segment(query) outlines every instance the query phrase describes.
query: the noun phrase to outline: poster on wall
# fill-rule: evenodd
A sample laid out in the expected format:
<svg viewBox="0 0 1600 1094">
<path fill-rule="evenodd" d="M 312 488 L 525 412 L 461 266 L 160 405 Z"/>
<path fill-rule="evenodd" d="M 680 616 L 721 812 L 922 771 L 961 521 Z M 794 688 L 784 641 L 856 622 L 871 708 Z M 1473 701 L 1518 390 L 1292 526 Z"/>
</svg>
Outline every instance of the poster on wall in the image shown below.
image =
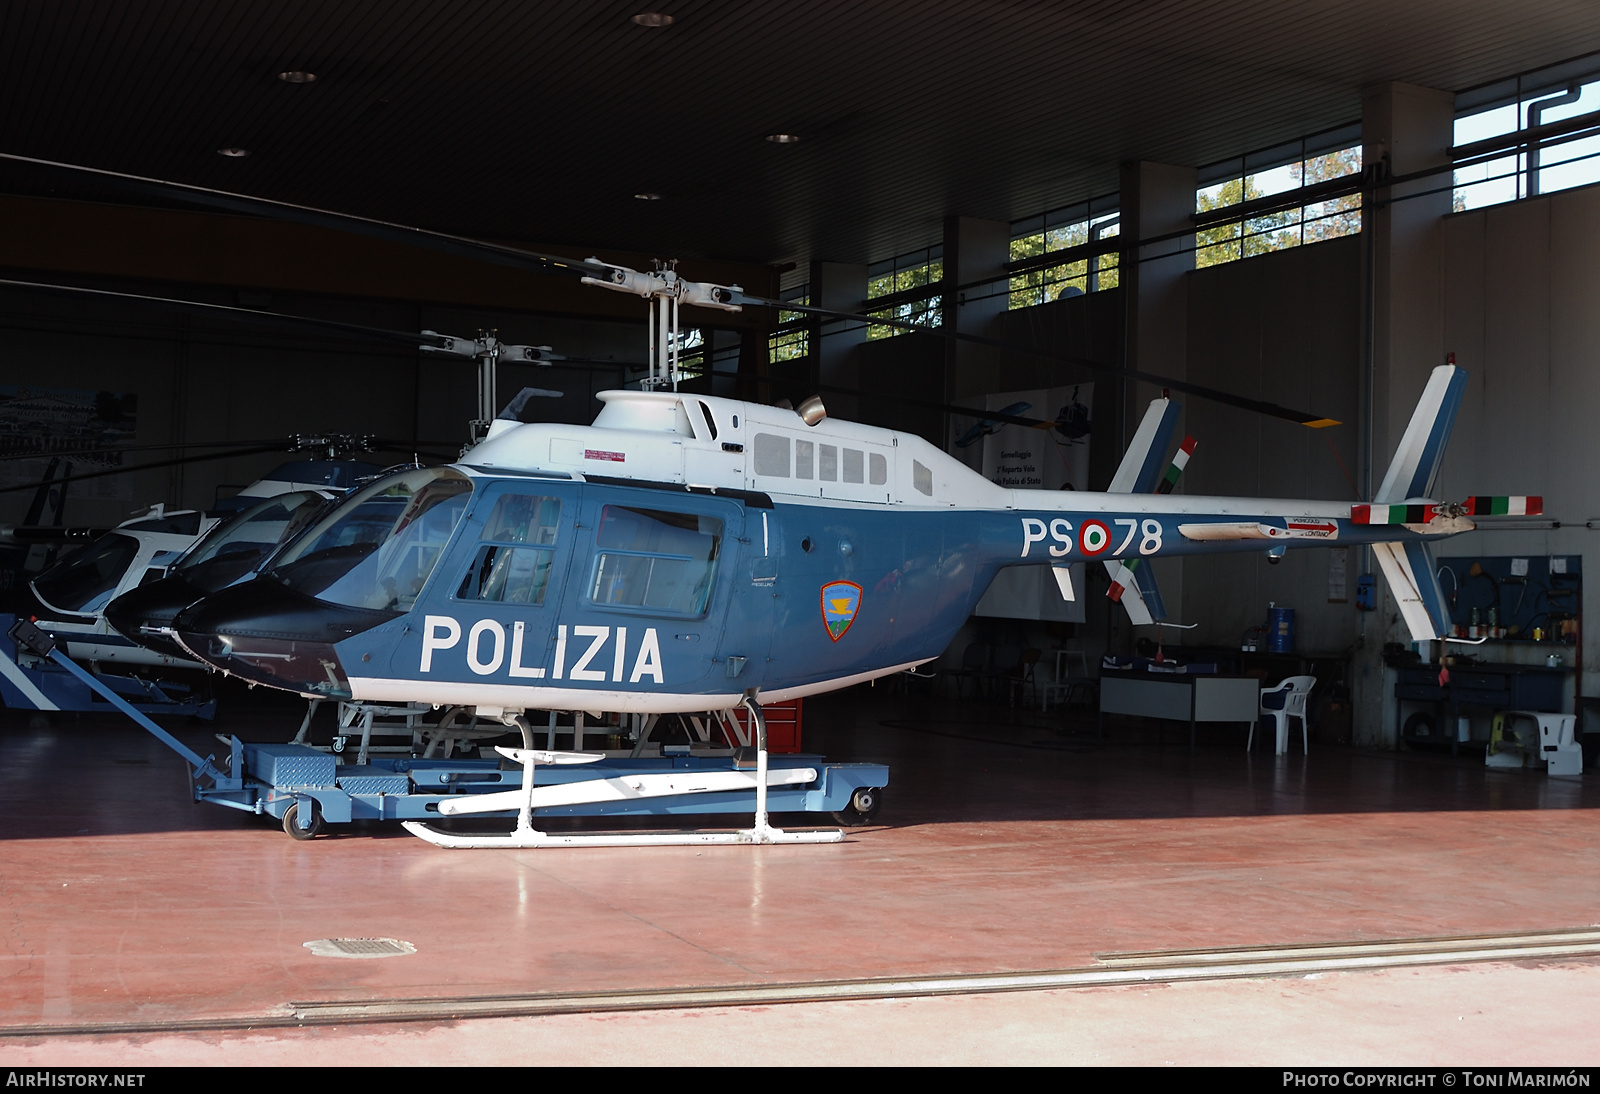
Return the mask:
<svg viewBox="0 0 1600 1094">
<path fill-rule="evenodd" d="M 1035 418 L 1054 424 L 1043 428 L 989 419 L 956 423 L 960 432 L 953 439 L 955 454 L 999 486 L 1020 489 L 1075 490 L 1088 488 L 1090 443 L 1094 384 L 1086 383 L 1039 389 L 994 393 L 968 404 L 1008 415 Z M 1001 571 L 973 614 L 990 617 L 1084 622 L 1084 565 L 1076 562 L 1070 566 L 1075 600 L 1064 601 L 1048 568 L 1018 565 Z"/>
<path fill-rule="evenodd" d="M 0 487 L 26 486 L 43 481 L 54 469 L 54 477 L 115 469 L 123 465 L 123 453 L 117 449 L 132 442 L 136 434 L 137 402 L 136 393 L 81 389 L 61 389 L 32 386 L 0 385 Z M 132 484 L 128 475 L 109 475 L 72 484 L 69 489 L 72 498 L 115 500 L 132 499 Z M 25 452 L 41 455 L 17 458 Z"/>
</svg>

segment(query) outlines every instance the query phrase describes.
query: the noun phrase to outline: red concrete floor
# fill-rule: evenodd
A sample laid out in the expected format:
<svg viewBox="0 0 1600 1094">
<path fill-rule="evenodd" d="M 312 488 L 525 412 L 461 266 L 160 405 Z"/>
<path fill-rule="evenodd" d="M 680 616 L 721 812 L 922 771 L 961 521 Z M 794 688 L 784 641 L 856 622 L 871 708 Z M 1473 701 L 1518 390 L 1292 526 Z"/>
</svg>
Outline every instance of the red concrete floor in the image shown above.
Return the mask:
<svg viewBox="0 0 1600 1094">
<path fill-rule="evenodd" d="M 1485 770 L 1480 759 L 1314 747 L 1311 757 L 1245 754 L 1242 729 L 1205 729 L 1196 755 L 1122 724 L 1102 743 L 1051 716 L 901 699 L 861 689 L 807 704 L 807 746 L 836 758 L 887 761 L 892 781 L 877 823 L 836 846 L 477 851 L 441 851 L 394 829 L 359 825 L 307 843 L 292 841 L 272 822 L 189 802 L 182 762 L 129 723 L 89 717 L 38 730 L 13 717 L 0 730 L 0 1035 L 116 1027 L 282 1018 L 290 1001 L 377 1000 L 719 985 L 1083 967 L 1105 952 L 1512 932 L 1594 924 L 1600 900 L 1600 780 L 1549 780 L 1541 774 Z M 325 937 L 393 937 L 414 943 L 417 954 L 376 961 L 314 957 L 302 943 Z M 285 740 L 295 729 L 294 711 L 278 708 L 178 731 L 203 753 L 214 728 Z M 0 1037 L 0 1061 L 26 1043 Z"/>
</svg>

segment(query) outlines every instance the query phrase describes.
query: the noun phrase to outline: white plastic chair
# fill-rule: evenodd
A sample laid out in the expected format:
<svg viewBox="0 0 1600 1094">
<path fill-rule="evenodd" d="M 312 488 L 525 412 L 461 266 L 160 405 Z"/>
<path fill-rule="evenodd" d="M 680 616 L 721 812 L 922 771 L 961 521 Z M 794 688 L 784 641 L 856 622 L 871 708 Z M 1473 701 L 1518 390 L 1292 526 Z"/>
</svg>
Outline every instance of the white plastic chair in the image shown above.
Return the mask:
<svg viewBox="0 0 1600 1094">
<path fill-rule="evenodd" d="M 1301 721 L 1303 752 L 1309 753 L 1306 707 L 1309 696 L 1317 681 L 1314 676 L 1293 676 L 1285 679 L 1273 689 L 1261 689 L 1259 715 L 1272 715 L 1276 724 L 1276 755 L 1287 754 L 1288 720 L 1292 715 Z M 1253 722 L 1247 743 L 1247 752 L 1252 747 L 1255 728 Z"/>
</svg>

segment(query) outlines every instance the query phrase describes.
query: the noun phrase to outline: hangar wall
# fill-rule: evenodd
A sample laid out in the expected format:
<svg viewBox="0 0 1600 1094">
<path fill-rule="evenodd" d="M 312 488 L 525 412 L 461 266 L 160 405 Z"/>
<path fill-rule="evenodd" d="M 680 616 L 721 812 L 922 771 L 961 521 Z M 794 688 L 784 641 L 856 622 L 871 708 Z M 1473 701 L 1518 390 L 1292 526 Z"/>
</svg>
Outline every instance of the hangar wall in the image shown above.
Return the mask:
<svg viewBox="0 0 1600 1094">
<path fill-rule="evenodd" d="M 1600 485 L 1588 447 L 1600 419 L 1600 266 L 1600 187 L 1588 187 L 1448 216 L 1442 223 L 1442 313 L 1438 317 L 1445 342 L 1471 377 L 1441 473 L 1441 495 L 1449 499 L 1488 493 L 1542 493 L 1546 515 L 1563 526 L 1549 531 L 1481 530 L 1450 541 L 1441 551 L 1450 554 L 1583 554 L 1598 534 L 1584 523 L 1600 516 Z M 1600 653 L 1594 641 L 1585 641 L 1581 692 L 1600 694 Z M 1584 587 L 1583 617 L 1592 626 L 1600 617 L 1600 588 L 1590 581 Z"/>
<path fill-rule="evenodd" d="M 0 291 L 0 385 L 134 393 L 137 399 L 137 445 L 288 438 L 289 434 L 327 431 L 435 441 L 435 451 L 452 453 L 467 437 L 467 422 L 476 415 L 477 363 L 447 358 L 425 358 L 402 348 L 252 329 L 112 302 L 67 300 L 41 294 Z M 570 357 L 624 361 L 643 360 L 643 324 L 355 298 L 247 293 L 186 286 L 174 291 L 139 283 L 119 287 L 309 315 L 393 330 L 434 329 L 467 334 L 495 328 L 507 341 L 553 345 Z M 292 456 L 275 452 L 143 471 L 121 480 L 117 498 L 99 498 L 86 482 L 68 494 L 67 524 L 112 525 L 158 501 L 173 507 L 207 507 Z M 552 420 L 588 422 L 596 411 L 592 392 L 616 386 L 620 371 L 603 365 L 541 367 L 502 365 L 498 379 L 503 402 L 524 385 L 564 391 L 561 399 L 539 399 L 533 411 Z M 0 523 L 21 522 L 34 495 L 31 489 L 0 493 Z M 128 453 L 124 464 L 135 465 L 171 458 L 171 451 Z M 409 454 L 395 451 L 363 457 L 379 463 L 398 462 Z"/>
<path fill-rule="evenodd" d="M 1181 489 L 1187 494 L 1359 500 L 1353 479 L 1358 467 L 1362 314 L 1360 287 L 1361 238 L 1353 236 L 1196 270 L 1188 275 L 1188 380 L 1245 396 L 1314 411 L 1341 420 L 1340 426 L 1320 431 L 1196 398 L 1185 399 L 1185 427 L 1198 441 Z M 1269 565 L 1263 552 L 1185 558 L 1183 596 L 1176 620 L 1200 626 L 1184 635 L 1184 644 L 1237 647 L 1244 629 L 1264 623 L 1269 602 L 1296 610 L 1297 648 L 1307 652 L 1338 653 L 1353 643 L 1359 623 L 1353 604 L 1328 603 L 1329 551 L 1290 551 L 1280 564 Z M 1351 554 L 1351 596 L 1359 560 Z"/>
</svg>

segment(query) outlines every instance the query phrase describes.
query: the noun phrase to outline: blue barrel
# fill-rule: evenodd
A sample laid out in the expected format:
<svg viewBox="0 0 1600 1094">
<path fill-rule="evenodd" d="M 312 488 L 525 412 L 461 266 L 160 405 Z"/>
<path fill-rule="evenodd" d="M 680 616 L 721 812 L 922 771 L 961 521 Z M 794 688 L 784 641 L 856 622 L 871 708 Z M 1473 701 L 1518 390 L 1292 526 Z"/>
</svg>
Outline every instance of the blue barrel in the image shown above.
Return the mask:
<svg viewBox="0 0 1600 1094">
<path fill-rule="evenodd" d="M 1274 653 L 1293 653 L 1295 609 L 1271 607 L 1269 611 L 1267 634 L 1267 649 Z"/>
</svg>

